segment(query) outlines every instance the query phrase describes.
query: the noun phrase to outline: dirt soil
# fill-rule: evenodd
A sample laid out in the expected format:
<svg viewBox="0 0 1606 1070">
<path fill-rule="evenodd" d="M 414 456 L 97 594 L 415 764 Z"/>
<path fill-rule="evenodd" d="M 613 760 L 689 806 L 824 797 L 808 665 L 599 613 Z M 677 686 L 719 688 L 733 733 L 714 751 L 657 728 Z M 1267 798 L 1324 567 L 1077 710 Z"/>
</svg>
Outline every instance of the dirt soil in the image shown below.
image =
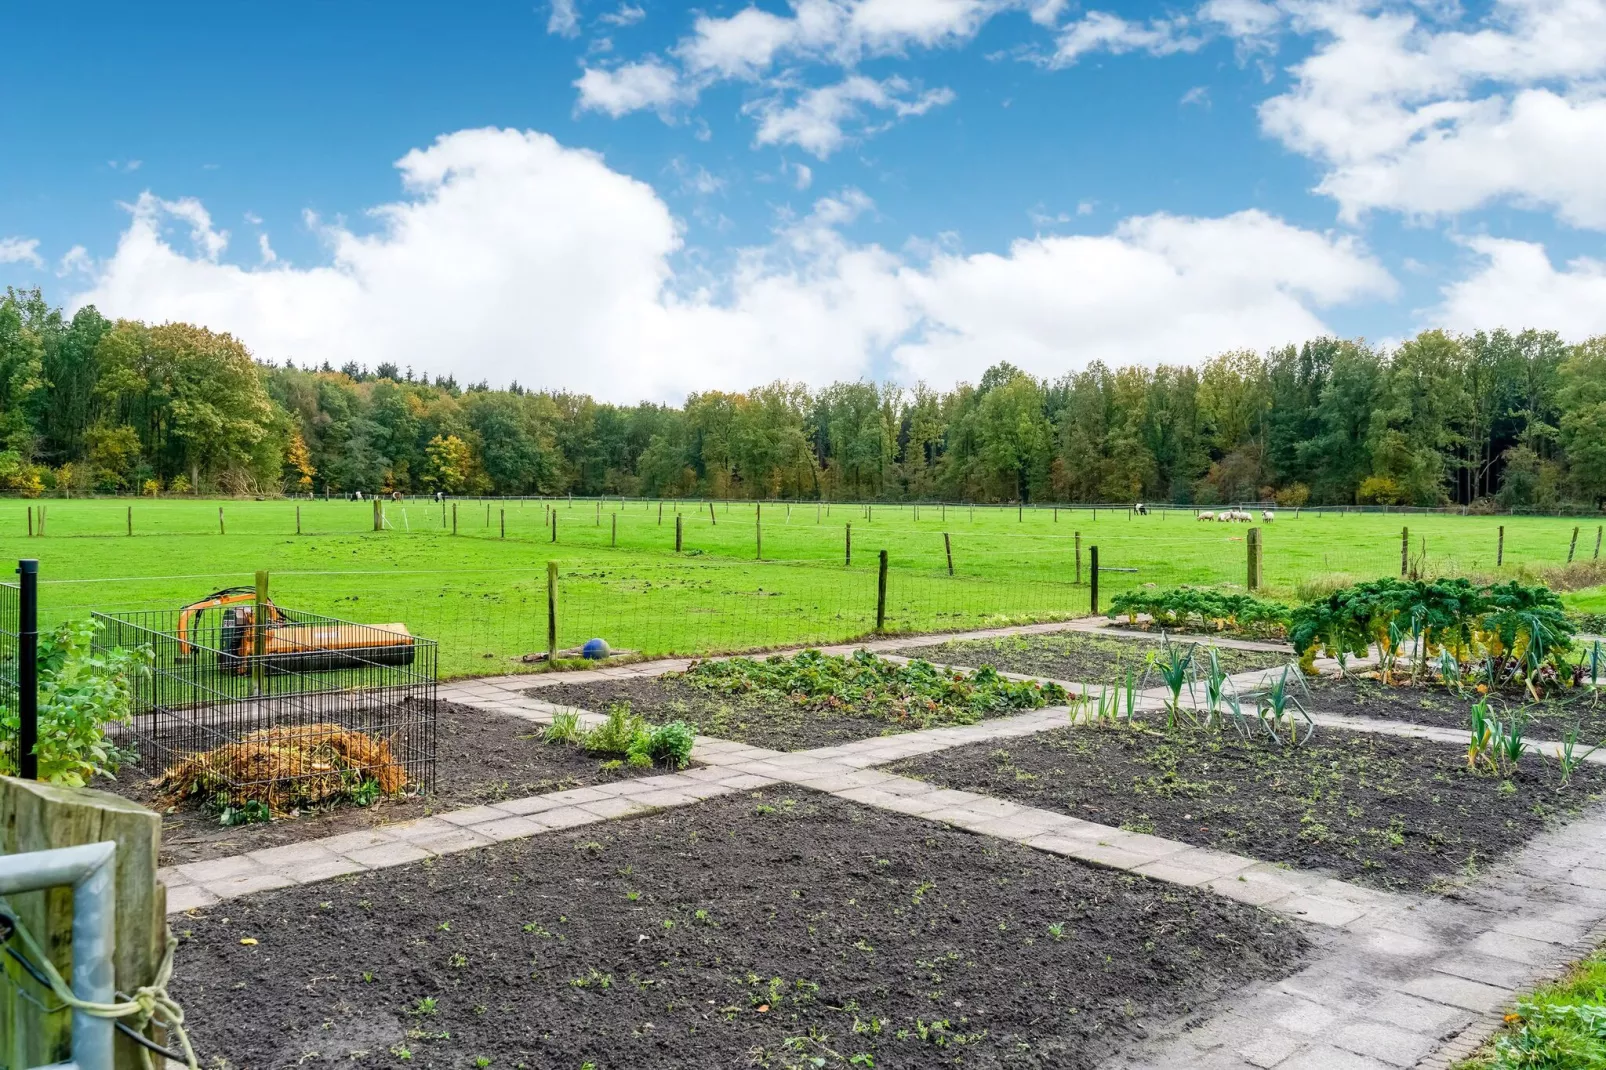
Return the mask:
<svg viewBox="0 0 1606 1070">
<path fill-rule="evenodd" d="M 1606 768 L 1585 764 L 1563 785 L 1554 763 L 1530 755 L 1509 779 L 1469 771 L 1460 747 L 1323 727 L 1302 747 L 1279 746 L 1262 737 L 1246 742 L 1233 731 L 1140 726 L 1066 728 L 1016 741 L 978 744 L 908 760 L 890 767 L 896 772 L 1105 824 L 1331 874 L 1343 879 L 1408 891 L 1444 889 L 1606 792 Z"/>
<path fill-rule="evenodd" d="M 364 808 L 345 803 L 323 811 L 259 823 L 226 827 L 219 824 L 216 814 L 191 801 L 167 810 L 143 772 L 125 767 L 116 782 L 96 782 L 97 786 L 163 812 L 160 863 L 170 865 L 217 858 L 503 800 L 547 793 L 641 775 L 664 773 L 667 769 L 602 768 L 602 760 L 574 746 L 542 743 L 539 725 L 523 719 L 442 701 L 438 706 L 436 789 L 430 795 L 401 795 Z"/>
<path fill-rule="evenodd" d="M 722 693 L 681 680 L 656 677 L 625 677 L 599 682 L 550 685 L 526 691 L 527 696 L 603 714 L 613 703 L 628 702 L 633 712 L 657 722 L 680 719 L 696 725 L 700 734 L 786 752 L 823 747 L 920 728 L 919 724 L 895 720 L 864 705 L 830 708 L 757 693 Z M 995 715 L 1017 714 L 1021 710 L 1004 710 Z"/>
<path fill-rule="evenodd" d="M 1127 671 L 1134 672 L 1136 681 L 1141 683 L 1148 651 L 1158 649 L 1158 642 L 1072 632 L 1057 632 L 992 638 L 948 641 L 936 646 L 910 647 L 890 652 L 906 657 L 919 658 L 941 665 L 950 664 L 975 668 L 988 664 L 1001 671 L 1041 676 L 1064 681 L 1114 685 L 1122 682 Z M 1272 668 L 1292 662 L 1292 653 L 1285 655 L 1216 646 L 1222 667 L 1229 673 Z M 1190 636 L 1184 642 L 1199 644 L 1199 658 L 1205 658 L 1209 640 Z M 1163 681 L 1155 674 L 1148 684 L 1159 687 Z"/>
<path fill-rule="evenodd" d="M 1478 697 L 1470 692 L 1463 697 L 1436 683 L 1383 685 L 1378 679 L 1354 674 L 1341 678 L 1333 674 L 1306 680 L 1311 693 L 1310 709 L 1329 713 L 1359 715 L 1458 729 L 1468 727 L 1471 707 Z M 1547 695 L 1537 702 L 1519 689 L 1503 690 L 1490 698 L 1491 711 L 1502 718 L 1520 709 L 1528 718 L 1527 736 L 1534 739 L 1561 740 L 1569 730 L 1576 728 L 1583 749 L 1606 740 L 1606 692 L 1587 688 L 1571 688 Z"/>
<path fill-rule="evenodd" d="M 1117 1049 L 1256 980 L 1281 978 L 1296 969 L 1309 944 L 1297 924 L 1213 895 L 1104 869 L 798 789 L 773 788 L 632 819 L 525 839 L 437 860 L 246 897 L 173 919 L 181 941 L 173 983 L 203 1065 L 248 1070 L 309 1065 L 622 1070 L 665 1068 L 1092 1068 Z"/>
</svg>

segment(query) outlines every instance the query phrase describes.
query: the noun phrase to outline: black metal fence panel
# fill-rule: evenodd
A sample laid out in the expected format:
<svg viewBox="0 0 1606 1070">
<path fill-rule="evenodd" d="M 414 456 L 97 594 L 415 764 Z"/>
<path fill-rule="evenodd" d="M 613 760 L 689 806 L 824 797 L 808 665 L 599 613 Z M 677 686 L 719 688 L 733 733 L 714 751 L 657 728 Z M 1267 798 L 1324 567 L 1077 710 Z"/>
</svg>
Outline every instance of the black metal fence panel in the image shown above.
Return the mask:
<svg viewBox="0 0 1606 1070">
<path fill-rule="evenodd" d="M 437 647 L 433 641 L 410 635 L 402 625 L 365 625 L 269 605 L 258 627 L 252 605 L 212 609 L 200 615 L 178 610 L 93 613 L 104 626 L 95 638 L 101 648 L 148 648 L 152 656 L 150 675 L 136 682 L 129 738 L 138 752 L 138 766 L 155 777 L 192 755 L 213 752 L 239 760 L 220 762 L 221 780 L 234 793 L 267 786 L 294 797 L 296 782 L 329 777 L 330 771 L 280 743 L 343 732 L 358 733 L 385 748 L 387 769 L 379 780 L 407 791 L 431 791 L 435 787 L 437 738 Z"/>
</svg>

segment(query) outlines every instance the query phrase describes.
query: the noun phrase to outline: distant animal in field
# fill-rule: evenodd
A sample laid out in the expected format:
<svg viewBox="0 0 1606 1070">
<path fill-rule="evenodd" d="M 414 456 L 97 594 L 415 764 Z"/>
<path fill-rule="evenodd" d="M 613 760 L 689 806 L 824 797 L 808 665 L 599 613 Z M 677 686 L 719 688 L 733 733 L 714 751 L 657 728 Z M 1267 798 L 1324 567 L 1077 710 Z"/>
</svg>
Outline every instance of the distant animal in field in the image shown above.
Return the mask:
<svg viewBox="0 0 1606 1070">
<path fill-rule="evenodd" d="M 1270 510 L 1265 510 L 1262 514 L 1262 520 L 1266 523 L 1270 523 L 1274 521 L 1275 517 L 1274 512 Z"/>
<path fill-rule="evenodd" d="M 1134 508 L 1137 515 L 1145 516 L 1149 514 L 1146 505 L 1142 503 L 1136 503 Z"/>
<path fill-rule="evenodd" d="M 1215 512 L 1206 511 L 1199 514 L 1196 520 L 1203 521 L 1213 521 L 1217 518 Z"/>
</svg>

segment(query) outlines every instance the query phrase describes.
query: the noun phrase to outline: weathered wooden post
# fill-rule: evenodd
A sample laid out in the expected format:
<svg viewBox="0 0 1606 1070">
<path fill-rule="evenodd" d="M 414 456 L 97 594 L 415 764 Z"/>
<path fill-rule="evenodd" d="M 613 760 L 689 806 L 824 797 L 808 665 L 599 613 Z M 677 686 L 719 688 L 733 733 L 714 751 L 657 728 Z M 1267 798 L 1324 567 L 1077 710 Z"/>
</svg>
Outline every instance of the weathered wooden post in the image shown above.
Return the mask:
<svg viewBox="0 0 1606 1070">
<path fill-rule="evenodd" d="M 550 541 L 555 544 L 558 537 L 558 514 L 554 508 L 551 515 L 551 534 Z"/>
<path fill-rule="evenodd" d="M 1075 583 L 1079 586 L 1082 582 L 1082 556 L 1081 535 L 1079 531 L 1074 532 L 1075 552 Z"/>
<path fill-rule="evenodd" d="M 226 534 L 224 513 L 224 509 L 221 505 L 218 510 L 218 515 L 220 535 Z"/>
<path fill-rule="evenodd" d="M 851 522 L 845 525 L 845 565 L 851 567 Z"/>
<path fill-rule="evenodd" d="M 0 777 L 0 856 L 113 842 L 117 848 L 110 868 L 115 902 L 112 988 L 125 994 L 152 983 L 166 949 L 166 888 L 156 881 L 160 817 L 146 808 L 107 792 Z M 65 1011 L 43 1012 L 40 1001 L 21 995 L 37 985 L 9 955 L 0 958 L 6 983 L 0 990 L 8 998 L 0 998 L 0 1063 L 15 1067 L 48 1065 L 68 1060 L 72 1053 L 72 1016 Z M 64 977 L 72 977 L 73 892 L 68 886 L 7 896 L 19 922 L 37 939 L 44 954 Z M 140 1047 L 119 1033 L 113 1043 L 113 1066 L 141 1067 Z"/>
<path fill-rule="evenodd" d="M 1098 551 L 1097 545 L 1092 545 L 1089 549 L 1090 579 L 1090 615 L 1096 616 L 1098 612 L 1099 598 L 1099 574 Z"/>
<path fill-rule="evenodd" d="M 950 536 L 948 532 L 944 532 L 943 536 L 947 562 L 948 574 L 952 577 L 954 574 L 953 556 L 952 557 Z"/>
<path fill-rule="evenodd" d="M 127 536 L 131 537 L 133 533 L 132 516 L 132 507 L 131 505 L 127 507 Z"/>
<path fill-rule="evenodd" d="M 1572 533 L 1567 560 L 1569 564 L 1573 562 L 1580 530 L 1579 526 L 1575 525 Z"/>
<path fill-rule="evenodd" d="M 1409 547 L 1409 536 L 1408 527 L 1402 528 L 1401 543 L 1401 554 L 1400 575 L 1403 576 L 1407 575 L 1408 569 Z"/>
<path fill-rule="evenodd" d="M 1256 526 L 1248 530 L 1247 546 L 1248 550 L 1247 573 L 1247 588 L 1251 591 L 1258 590 L 1262 583 L 1262 530 Z"/>
<path fill-rule="evenodd" d="M 1497 555 L 1497 568 L 1503 564 L 1504 525 L 1498 526 Z"/>
<path fill-rule="evenodd" d="M 675 552 L 680 553 L 682 549 L 683 529 L 683 519 L 681 515 L 677 513 L 675 517 Z"/>
</svg>

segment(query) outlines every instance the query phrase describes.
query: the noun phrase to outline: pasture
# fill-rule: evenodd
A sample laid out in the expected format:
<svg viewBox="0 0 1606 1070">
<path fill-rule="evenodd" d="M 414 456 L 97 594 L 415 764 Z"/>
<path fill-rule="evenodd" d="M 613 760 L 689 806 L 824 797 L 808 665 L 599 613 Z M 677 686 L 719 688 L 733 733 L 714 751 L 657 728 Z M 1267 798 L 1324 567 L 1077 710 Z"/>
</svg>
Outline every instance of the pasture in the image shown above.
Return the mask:
<svg viewBox="0 0 1606 1070">
<path fill-rule="evenodd" d="M 1408 528 L 1410 560 L 1429 574 L 1495 574 L 1563 565 L 1577 527 L 1576 560 L 1596 556 L 1598 525 L 1572 519 L 1279 511 L 1271 524 L 1200 522 L 1190 510 L 1154 507 L 1146 517 L 1121 509 L 746 502 L 532 499 L 383 502 L 382 530 L 374 531 L 371 501 L 54 500 L 0 503 L 0 544 L 8 557 L 40 559 L 46 621 L 103 608 L 170 608 L 270 571 L 272 595 L 282 604 L 364 622 L 403 621 L 419 634 L 440 640 L 443 675 L 507 672 L 521 655 L 546 649 L 548 561 L 558 564 L 558 642 L 566 648 L 599 634 L 617 646 L 652 654 L 704 652 L 843 640 L 875 630 L 879 550 L 889 553 L 885 629 L 918 632 L 1068 618 L 1088 612 L 1092 547 L 1099 547 L 1101 606 L 1118 590 L 1141 584 L 1244 585 L 1247 530 L 1262 530 L 1265 591 L 1292 600 L 1303 586 L 1330 576 L 1361 578 L 1400 574 L 1402 528 Z M 1596 588 L 1567 596 L 1585 610 L 1602 604 Z M 683 548 L 674 552 L 677 515 Z"/>
</svg>

